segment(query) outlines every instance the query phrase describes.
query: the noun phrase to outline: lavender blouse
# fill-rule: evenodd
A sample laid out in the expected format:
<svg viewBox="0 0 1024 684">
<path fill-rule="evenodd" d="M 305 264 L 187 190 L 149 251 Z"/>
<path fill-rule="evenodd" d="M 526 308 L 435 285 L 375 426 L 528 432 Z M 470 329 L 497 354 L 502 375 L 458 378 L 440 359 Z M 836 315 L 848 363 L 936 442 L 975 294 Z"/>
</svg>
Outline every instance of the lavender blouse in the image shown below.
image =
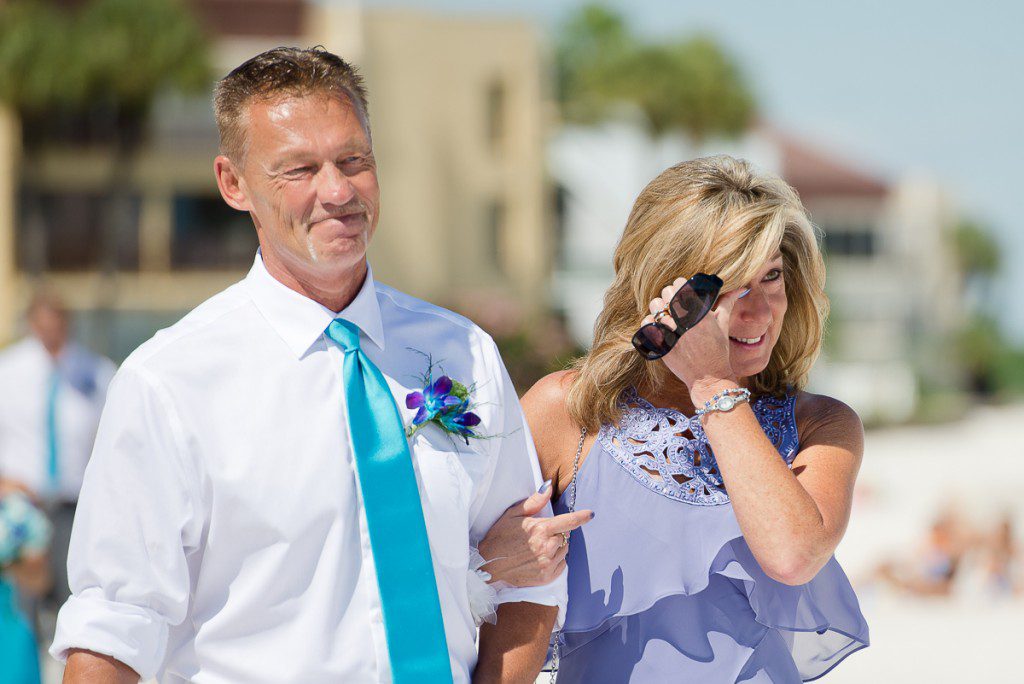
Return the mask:
<svg viewBox="0 0 1024 684">
<path fill-rule="evenodd" d="M 572 533 L 568 555 L 569 604 L 563 632 L 559 684 L 703 682 L 709 684 L 729 682 L 780 683 L 811 681 L 827 673 L 848 655 L 868 645 L 868 629 L 852 587 L 834 557 L 806 584 L 791 587 L 769 578 L 758 565 L 744 539 L 699 419 L 653 406 L 631 391 L 624 396 L 624 410 L 619 426 L 604 425 L 576 478 L 576 508 L 595 510 L 595 519 Z M 761 425 L 788 465 L 800 446 L 794 415 L 795 393 L 783 398 L 760 397 L 751 405 Z M 563 495 L 554 508 L 559 513 L 568 510 L 568 496 Z"/>
</svg>

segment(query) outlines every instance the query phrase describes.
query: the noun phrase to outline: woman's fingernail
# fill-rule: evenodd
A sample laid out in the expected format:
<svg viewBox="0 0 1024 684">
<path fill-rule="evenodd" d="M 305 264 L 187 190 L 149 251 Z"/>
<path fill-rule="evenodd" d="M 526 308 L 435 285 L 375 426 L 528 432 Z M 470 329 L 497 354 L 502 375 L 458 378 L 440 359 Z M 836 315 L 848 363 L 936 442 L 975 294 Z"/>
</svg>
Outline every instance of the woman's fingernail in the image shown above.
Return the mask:
<svg viewBox="0 0 1024 684">
<path fill-rule="evenodd" d="M 540 488 L 539 487 L 538 493 L 545 493 L 550 487 L 552 483 L 553 482 L 549 479 L 544 482 Z"/>
<path fill-rule="evenodd" d="M 751 292 L 751 288 L 748 288 L 742 293 L 737 297 L 737 299 L 741 299 L 746 296 Z"/>
<path fill-rule="evenodd" d="M 593 519 L 595 517 L 595 513 L 596 512 L 592 511 L 590 513 L 590 519 Z"/>
</svg>

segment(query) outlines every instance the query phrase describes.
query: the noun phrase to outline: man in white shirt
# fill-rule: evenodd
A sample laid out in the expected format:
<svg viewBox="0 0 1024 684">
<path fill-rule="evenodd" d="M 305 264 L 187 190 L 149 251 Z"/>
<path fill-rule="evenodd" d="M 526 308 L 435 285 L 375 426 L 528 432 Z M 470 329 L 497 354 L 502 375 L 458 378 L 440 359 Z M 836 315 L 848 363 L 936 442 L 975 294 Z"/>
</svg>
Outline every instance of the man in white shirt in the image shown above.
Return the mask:
<svg viewBox="0 0 1024 684">
<path fill-rule="evenodd" d="M 515 393 L 492 340 L 468 320 L 374 282 L 364 255 L 379 215 L 379 194 L 361 79 L 349 65 L 327 51 L 278 48 L 247 61 L 218 84 L 215 101 L 222 151 L 214 166 L 225 202 L 252 215 L 261 248 L 249 275 L 147 342 L 126 360 L 111 387 L 72 538 L 70 570 L 73 595 L 62 610 L 51 654 L 68 658 L 65 682 L 128 682 L 155 676 L 163 682 L 400 682 L 393 645 L 427 637 L 430 616 L 423 615 L 423 634 L 394 632 L 381 578 L 395 567 L 377 567 L 380 521 L 369 514 L 367 489 L 390 484 L 367 481 L 354 415 L 349 353 L 330 333 L 338 324 L 357 332 L 356 355 L 378 369 L 406 427 L 418 412 L 408 395 L 422 389 L 430 355 L 435 380 L 441 372 L 470 388 L 478 438 L 456 436 L 431 423 L 407 441 L 415 471 L 447 654 L 444 681 L 534 681 L 565 591 L 560 533 L 579 524 L 587 514 L 534 526 L 549 543 L 549 574 L 536 586 L 497 589 L 497 624 L 482 626 L 477 657 L 476 624 L 485 613 L 471 548 L 509 516 L 505 509 L 541 487 L 535 454 Z M 396 550 L 414 561 L 413 547 Z"/>
<path fill-rule="evenodd" d="M 50 554 L 53 587 L 48 602 L 54 611 L 69 597 L 66 561 L 71 528 L 87 462 L 91 453 L 108 385 L 116 368 L 111 361 L 88 350 L 70 339 L 70 316 L 63 302 L 53 292 L 39 291 L 31 301 L 27 313 L 30 335 L 0 353 L 0 474 L 10 483 L 15 483 L 41 505 L 53 523 L 54 533 Z"/>
</svg>

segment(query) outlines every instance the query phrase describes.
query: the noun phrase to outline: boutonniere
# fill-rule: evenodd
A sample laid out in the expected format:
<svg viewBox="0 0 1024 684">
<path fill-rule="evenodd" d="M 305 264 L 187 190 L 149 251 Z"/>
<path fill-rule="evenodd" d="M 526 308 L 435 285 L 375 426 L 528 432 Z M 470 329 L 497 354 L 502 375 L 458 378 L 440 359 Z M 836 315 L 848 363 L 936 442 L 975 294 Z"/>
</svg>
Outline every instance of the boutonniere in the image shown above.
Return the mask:
<svg viewBox="0 0 1024 684">
<path fill-rule="evenodd" d="M 474 430 L 481 422 L 480 417 L 471 410 L 474 406 L 472 399 L 473 386 L 468 387 L 444 374 L 434 379 L 433 374 L 433 364 L 428 355 L 428 370 L 422 377 L 423 389 L 411 392 L 406 397 L 406 408 L 418 410 L 407 432 L 407 436 L 411 438 L 418 430 L 431 423 L 435 424 L 447 433 L 460 436 L 468 446 L 470 437 L 475 438 L 482 437 Z"/>
</svg>

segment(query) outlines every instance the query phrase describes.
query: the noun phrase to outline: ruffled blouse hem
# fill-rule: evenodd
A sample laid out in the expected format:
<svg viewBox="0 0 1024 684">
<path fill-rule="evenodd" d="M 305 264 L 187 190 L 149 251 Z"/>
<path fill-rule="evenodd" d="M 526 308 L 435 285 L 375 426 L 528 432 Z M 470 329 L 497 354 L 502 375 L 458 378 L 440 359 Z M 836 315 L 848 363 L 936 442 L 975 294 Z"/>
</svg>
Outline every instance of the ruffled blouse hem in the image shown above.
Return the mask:
<svg viewBox="0 0 1024 684">
<path fill-rule="evenodd" d="M 740 584 L 752 609 L 754 620 L 764 627 L 782 632 L 803 681 L 813 681 L 827 674 L 850 655 L 869 645 L 868 628 L 859 608 L 855 593 L 834 556 L 809 583 L 794 586 L 783 584 L 767 576 L 757 563 L 742 537 L 738 536 L 725 542 L 698 582 L 645 596 L 642 589 L 651 587 L 632 586 L 634 599 L 623 602 L 615 612 L 606 613 L 582 625 L 572 624 L 580 618 L 580 612 L 573 616 L 573 604 L 563 631 L 564 655 L 568 656 L 615 625 L 620 619 L 646 612 L 660 601 L 676 596 L 693 596 L 707 589 L 714 574 Z"/>
<path fill-rule="evenodd" d="M 836 629 L 830 629 L 828 630 L 845 636 L 858 645 L 842 653 L 836 655 L 837 659 L 831 663 L 829 667 L 820 673 L 803 680 L 805 682 L 815 681 L 825 676 L 843 662 L 851 655 L 869 646 L 869 642 L 860 640 L 859 638 Z"/>
</svg>

